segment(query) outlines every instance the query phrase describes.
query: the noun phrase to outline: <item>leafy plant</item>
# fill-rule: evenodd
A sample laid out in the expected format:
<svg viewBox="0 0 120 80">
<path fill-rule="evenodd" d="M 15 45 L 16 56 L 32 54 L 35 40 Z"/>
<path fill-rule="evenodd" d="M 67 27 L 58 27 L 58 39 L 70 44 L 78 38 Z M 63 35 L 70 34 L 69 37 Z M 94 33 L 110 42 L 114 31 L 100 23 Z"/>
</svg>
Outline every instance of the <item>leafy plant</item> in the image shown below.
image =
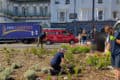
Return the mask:
<svg viewBox="0 0 120 80">
<path fill-rule="evenodd" d="M 74 57 L 73 53 L 69 50 L 65 53 L 65 59 L 69 62 L 73 62 L 74 61 Z"/>
<path fill-rule="evenodd" d="M 37 55 L 40 59 L 42 56 L 43 55 L 47 54 L 47 50 L 43 48 L 39 48 L 37 52 Z"/>
<path fill-rule="evenodd" d="M 101 53 L 102 54 L 96 53 L 95 54 L 89 55 L 87 56 L 86 61 L 87 64 L 95 67 L 98 69 L 108 68 L 106 67 L 109 66 L 111 63 L 110 55 L 103 54 Z"/>
<path fill-rule="evenodd" d="M 14 69 L 17 69 L 22 67 L 23 66 L 19 63 L 12 63 L 11 67 Z"/>
<path fill-rule="evenodd" d="M 41 71 L 41 69 L 39 69 L 39 64 L 36 64 L 31 67 L 29 68 L 34 70 L 37 71 Z"/>
<path fill-rule="evenodd" d="M 0 80 L 6 80 L 10 78 L 10 74 L 14 71 L 13 70 L 10 66 L 9 68 L 7 68 L 3 71 L 0 73 Z"/>
<path fill-rule="evenodd" d="M 64 49 L 70 50 L 71 48 L 71 46 L 66 44 L 64 44 L 60 46 L 62 47 L 60 48 L 66 48 Z"/>
<path fill-rule="evenodd" d="M 27 70 L 24 74 L 24 78 L 27 80 L 35 80 L 36 77 L 35 70 L 29 70 L 31 69 Z"/>
<path fill-rule="evenodd" d="M 46 79 L 47 80 L 52 80 L 52 78 L 50 74 L 49 74 Z"/>
<path fill-rule="evenodd" d="M 7 48 L 3 48 L 3 52 L 5 55 L 5 59 L 8 65 L 11 64 L 11 59 L 9 59 L 13 57 L 13 54 L 10 49 Z"/>
<path fill-rule="evenodd" d="M 0 66 L 0 72 L 4 71 L 6 69 L 4 67 Z"/>
<path fill-rule="evenodd" d="M 54 56 L 56 54 L 58 50 L 59 49 L 53 49 L 49 51 L 50 55 Z"/>
</svg>

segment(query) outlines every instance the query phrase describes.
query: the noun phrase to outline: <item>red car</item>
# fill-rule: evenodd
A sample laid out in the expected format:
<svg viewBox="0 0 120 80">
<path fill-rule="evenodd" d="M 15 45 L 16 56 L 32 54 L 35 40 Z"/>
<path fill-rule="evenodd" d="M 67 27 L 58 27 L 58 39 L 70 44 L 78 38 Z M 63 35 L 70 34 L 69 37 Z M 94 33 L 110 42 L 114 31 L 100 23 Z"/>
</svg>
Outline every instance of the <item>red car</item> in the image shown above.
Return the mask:
<svg viewBox="0 0 120 80">
<path fill-rule="evenodd" d="M 46 38 L 44 40 L 46 44 L 57 43 L 68 43 L 73 44 L 78 42 L 78 39 L 76 38 L 75 37 L 73 34 L 65 30 L 56 29 L 58 30 L 54 29 L 56 30 L 52 29 L 46 29 L 42 31 L 45 32 L 46 32 Z"/>
</svg>

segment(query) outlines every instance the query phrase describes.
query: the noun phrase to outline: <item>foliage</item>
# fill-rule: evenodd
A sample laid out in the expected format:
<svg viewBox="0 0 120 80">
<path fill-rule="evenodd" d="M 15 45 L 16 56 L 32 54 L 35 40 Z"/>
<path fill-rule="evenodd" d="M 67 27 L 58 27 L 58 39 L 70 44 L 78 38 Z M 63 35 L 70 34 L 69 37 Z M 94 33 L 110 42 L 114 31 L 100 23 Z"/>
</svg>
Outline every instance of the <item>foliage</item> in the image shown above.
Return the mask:
<svg viewBox="0 0 120 80">
<path fill-rule="evenodd" d="M 0 73 L 0 80 L 6 80 L 10 78 L 10 75 L 13 71 L 14 70 L 10 67 L 7 68 L 3 71 Z"/>
<path fill-rule="evenodd" d="M 33 48 L 28 48 L 24 50 L 23 51 L 25 55 L 29 54 L 33 54 L 38 56 L 39 58 L 43 57 L 41 56 L 48 53 L 48 50 L 47 50 L 43 48 L 39 48 L 31 47 Z"/>
<path fill-rule="evenodd" d="M 72 47 L 69 45 L 63 45 L 60 47 L 65 48 L 66 48 L 66 49 L 71 51 L 73 53 L 86 53 L 90 52 L 90 47 L 86 46 L 76 46 Z"/>
<path fill-rule="evenodd" d="M 74 61 L 74 57 L 73 53 L 69 50 L 65 53 L 65 59 L 69 62 L 73 62 Z"/>
<path fill-rule="evenodd" d="M 27 70 L 24 74 L 24 78 L 27 80 L 35 80 L 36 75 L 34 70 L 29 70 L 31 69 Z"/>
<path fill-rule="evenodd" d="M 41 69 L 39 69 L 39 64 L 36 64 L 30 67 L 30 69 L 32 69 L 36 71 L 41 71 Z"/>
<path fill-rule="evenodd" d="M 90 52 L 90 48 L 85 46 L 78 46 L 71 48 L 71 52 L 74 53 L 86 53 Z"/>
<path fill-rule="evenodd" d="M 10 58 L 14 57 L 13 56 L 13 52 L 12 49 L 9 49 L 5 47 L 4 49 L 3 47 L 3 53 L 5 53 L 5 59 L 7 63 L 7 64 L 11 64 L 11 62 Z"/>
<path fill-rule="evenodd" d="M 47 80 L 52 80 L 52 76 L 49 74 L 46 79 Z"/>
<path fill-rule="evenodd" d="M 61 47 L 67 49 L 67 50 L 71 49 L 71 46 L 66 44 L 62 44 L 64 45 L 61 45 Z"/>
<path fill-rule="evenodd" d="M 50 55 L 54 56 L 56 54 L 58 50 L 59 49 L 53 49 L 49 51 Z"/>
<path fill-rule="evenodd" d="M 11 67 L 14 69 L 17 69 L 22 67 L 23 66 L 19 63 L 12 63 Z"/>
<path fill-rule="evenodd" d="M 110 57 L 110 55 L 106 54 L 104 54 L 100 53 L 102 54 L 98 53 L 94 53 L 96 54 L 87 55 L 86 60 L 86 62 L 88 65 L 96 67 L 98 69 L 108 68 L 106 67 L 109 66 L 111 62 Z"/>
<path fill-rule="evenodd" d="M 0 72 L 2 72 L 5 68 L 1 66 L 0 67 Z"/>
</svg>

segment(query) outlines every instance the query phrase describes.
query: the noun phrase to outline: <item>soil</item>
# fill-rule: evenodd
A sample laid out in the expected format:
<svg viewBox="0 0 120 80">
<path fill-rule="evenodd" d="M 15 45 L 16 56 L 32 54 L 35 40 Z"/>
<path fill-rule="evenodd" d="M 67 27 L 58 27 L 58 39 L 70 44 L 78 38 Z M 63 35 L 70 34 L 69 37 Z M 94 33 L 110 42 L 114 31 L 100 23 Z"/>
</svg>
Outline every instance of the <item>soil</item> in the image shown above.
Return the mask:
<svg viewBox="0 0 120 80">
<path fill-rule="evenodd" d="M 24 72 L 30 68 L 32 66 L 36 64 L 39 64 L 39 69 L 46 67 L 50 67 L 49 63 L 51 59 L 53 56 L 48 55 L 44 55 L 40 58 L 33 54 L 26 54 L 26 55 L 22 52 L 24 51 L 18 50 L 16 51 L 14 51 L 12 55 L 12 59 L 11 57 L 10 62 L 11 64 L 14 63 L 18 63 L 22 65 L 22 67 L 14 70 L 14 71 L 11 75 L 11 77 L 15 80 L 26 80 L 23 77 Z M 80 72 L 79 75 L 78 74 L 77 79 L 74 75 L 73 73 L 72 78 L 73 76 L 72 80 L 114 80 L 113 70 L 109 69 L 103 70 L 97 70 L 91 67 L 87 66 L 85 66 L 82 70 L 81 74 Z M 85 56 L 82 54 L 74 54 L 74 57 L 76 61 L 78 61 L 77 65 L 78 64 L 80 65 L 84 64 L 85 60 Z M 5 67 L 9 67 L 10 65 L 10 64 L 7 64 L 5 57 L 5 53 L 2 52 L 4 51 L 0 51 L 0 65 Z M 42 74 L 38 72 L 37 71 L 37 76 L 41 78 L 40 80 L 46 80 L 47 76 L 47 74 Z M 57 76 L 52 76 L 52 80 L 57 80 L 56 77 Z M 68 76 L 66 75 L 61 75 L 64 76 Z"/>
</svg>

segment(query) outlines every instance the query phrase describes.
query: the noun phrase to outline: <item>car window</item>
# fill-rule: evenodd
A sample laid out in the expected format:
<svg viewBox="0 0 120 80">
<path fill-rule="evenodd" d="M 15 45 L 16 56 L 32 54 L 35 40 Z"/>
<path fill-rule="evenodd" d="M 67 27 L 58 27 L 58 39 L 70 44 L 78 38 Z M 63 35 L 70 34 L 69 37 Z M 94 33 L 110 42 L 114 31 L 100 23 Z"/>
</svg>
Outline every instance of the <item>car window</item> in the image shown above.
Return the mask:
<svg viewBox="0 0 120 80">
<path fill-rule="evenodd" d="M 118 31 L 119 30 L 120 32 L 120 23 L 119 23 L 115 26 L 115 30 Z"/>
<path fill-rule="evenodd" d="M 68 35 L 70 34 L 66 31 L 61 32 L 64 34 L 62 35 Z"/>
<path fill-rule="evenodd" d="M 57 34 L 55 33 L 57 32 L 48 32 L 48 34 L 53 35 Z"/>
</svg>

